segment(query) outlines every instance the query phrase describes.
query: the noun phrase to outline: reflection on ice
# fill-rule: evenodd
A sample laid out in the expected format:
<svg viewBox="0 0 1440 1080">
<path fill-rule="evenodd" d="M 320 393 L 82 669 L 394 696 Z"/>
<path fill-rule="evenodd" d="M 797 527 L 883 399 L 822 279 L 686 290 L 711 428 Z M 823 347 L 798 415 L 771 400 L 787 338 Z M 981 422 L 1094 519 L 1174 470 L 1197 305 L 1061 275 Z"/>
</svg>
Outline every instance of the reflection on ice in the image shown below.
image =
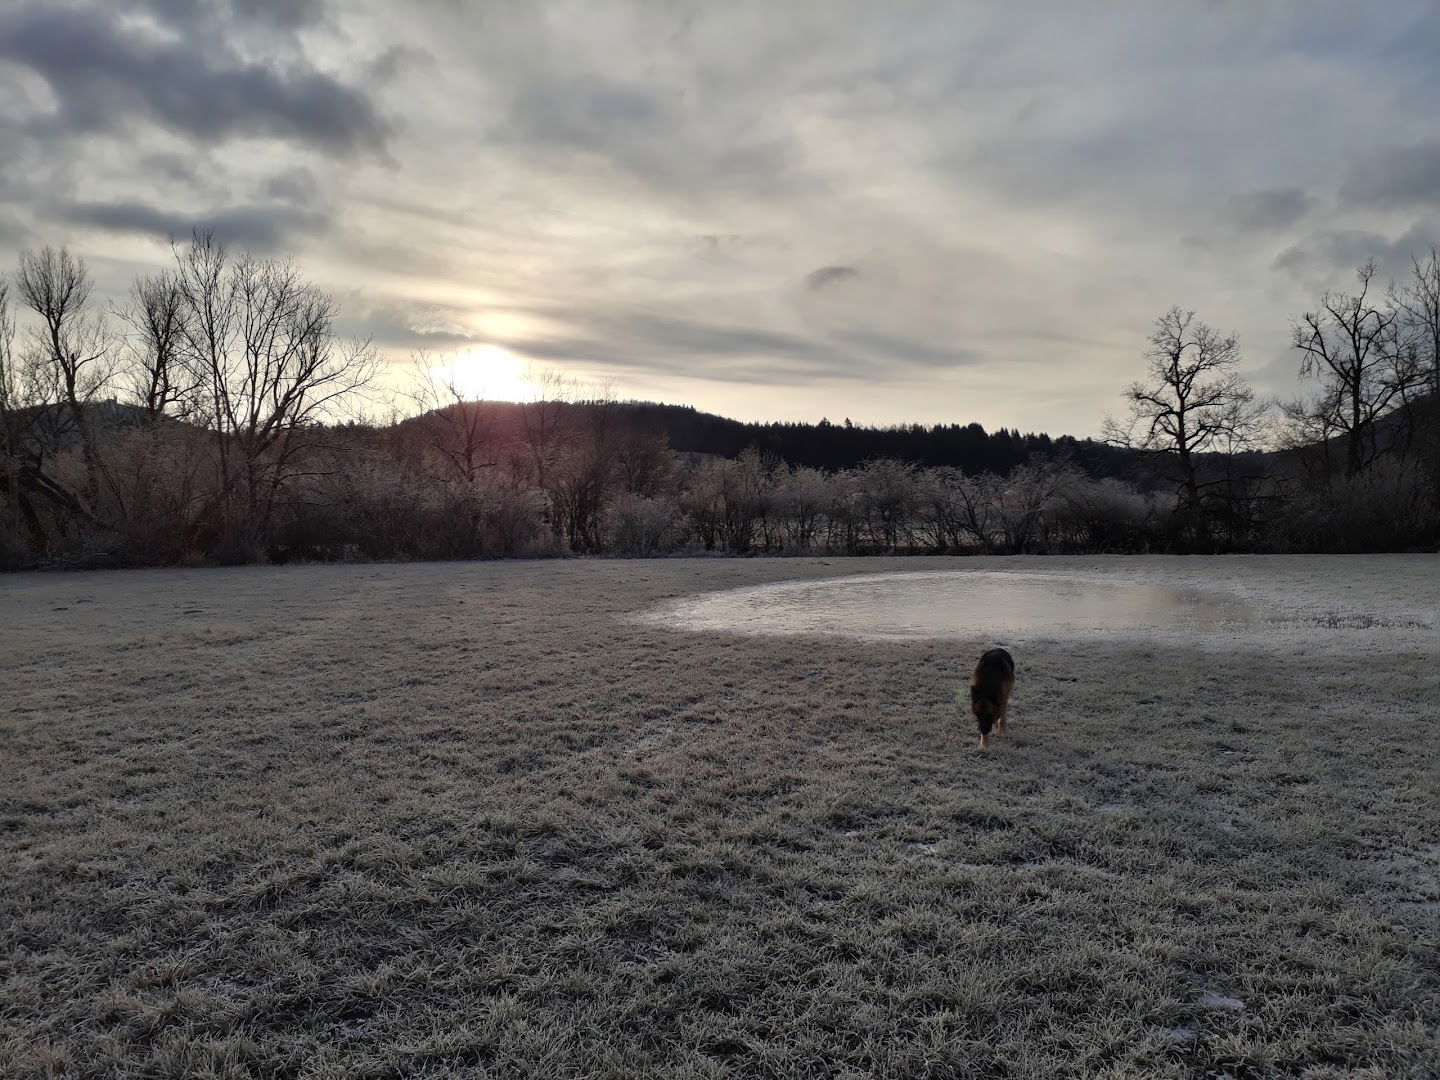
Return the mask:
<svg viewBox="0 0 1440 1080">
<path fill-rule="evenodd" d="M 1268 621 L 1251 602 L 1223 592 L 1125 582 L 1070 575 L 972 571 L 941 571 L 857 576 L 816 582 L 787 582 L 705 595 L 670 606 L 650 618 L 678 628 L 758 634 L 832 634 L 864 638 L 954 637 L 984 635 L 1002 639 L 1005 635 L 1179 629 L 1216 632 L 1257 627 Z"/>
</svg>

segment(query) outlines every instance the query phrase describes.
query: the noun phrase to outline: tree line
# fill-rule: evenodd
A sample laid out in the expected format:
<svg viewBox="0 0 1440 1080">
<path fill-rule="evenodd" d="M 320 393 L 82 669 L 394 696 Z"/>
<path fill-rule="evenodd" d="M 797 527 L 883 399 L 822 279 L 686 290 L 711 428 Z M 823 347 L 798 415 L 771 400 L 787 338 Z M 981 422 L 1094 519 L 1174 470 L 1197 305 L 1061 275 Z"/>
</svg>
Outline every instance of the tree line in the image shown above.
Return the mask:
<svg viewBox="0 0 1440 1080">
<path fill-rule="evenodd" d="M 124 300 L 101 307 L 86 263 L 63 248 L 24 252 L 13 276 L 0 277 L 0 564 L 12 567 L 609 554 L 804 554 L 1380 550 L 1433 548 L 1440 539 L 1440 259 L 1415 258 L 1410 280 L 1378 290 L 1373 263 L 1359 269 L 1357 290 L 1330 294 L 1292 323 L 1297 362 L 1316 392 L 1284 405 L 1266 405 L 1239 378 L 1239 342 L 1176 307 L 1158 318 L 1143 356 L 1144 375 L 1124 392 L 1127 415 L 1107 421 L 1105 442 L 986 431 L 977 424 L 866 428 L 840 423 L 744 425 L 687 409 L 618 400 L 553 373 L 541 373 L 533 402 L 475 402 L 423 361 L 407 398 L 386 420 L 363 419 L 380 366 L 372 346 L 337 335 L 338 305 L 288 261 L 234 251 L 198 232 L 165 269 L 137 278 Z"/>
<path fill-rule="evenodd" d="M 892 458 L 928 467 L 955 466 L 970 472 L 994 472 L 1003 474 L 1037 456 L 1046 457 L 1064 454 L 1085 470 L 1098 475 L 1115 475 L 1134 462 L 1136 455 L 1119 446 L 1103 441 L 1012 430 L 1004 427 L 988 432 L 979 422 L 877 426 L 855 425 L 847 417 L 841 422 L 743 422 L 702 412 L 693 407 L 644 402 L 621 402 L 618 406 L 624 423 L 667 438 L 675 449 L 732 457 L 751 447 L 791 464 L 833 471 L 857 467 L 867 461 Z"/>
</svg>

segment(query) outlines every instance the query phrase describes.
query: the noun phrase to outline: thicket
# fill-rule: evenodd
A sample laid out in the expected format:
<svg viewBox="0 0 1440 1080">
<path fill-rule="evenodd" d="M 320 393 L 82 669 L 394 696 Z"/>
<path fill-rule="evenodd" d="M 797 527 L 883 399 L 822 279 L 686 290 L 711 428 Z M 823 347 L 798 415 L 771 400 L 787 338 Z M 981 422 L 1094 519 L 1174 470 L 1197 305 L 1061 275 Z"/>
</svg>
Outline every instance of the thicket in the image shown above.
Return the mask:
<svg viewBox="0 0 1440 1080">
<path fill-rule="evenodd" d="M 138 279 L 124 302 L 101 309 L 83 260 L 53 249 L 24 253 L 13 278 L 0 278 L 0 565 L 20 567 L 355 559 L 428 559 L 599 554 L 822 554 L 1221 551 L 1343 551 L 1432 549 L 1440 539 L 1440 258 L 1415 259 L 1411 279 L 1376 296 L 1373 265 L 1360 268 L 1358 292 L 1330 294 L 1293 324 L 1296 352 L 1318 392 L 1271 410 L 1237 376 L 1238 343 L 1175 308 L 1156 321 L 1144 377 L 1124 392 L 1130 416 L 1107 424 L 1107 444 L 1033 436 L 986 440 L 978 424 L 928 429 L 854 429 L 838 444 L 831 425 L 766 426 L 733 456 L 674 446 L 654 420 L 660 407 L 616 401 L 549 375 L 536 402 L 467 402 L 458 386 L 418 377 L 407 412 L 382 422 L 357 420 L 379 367 L 372 347 L 336 336 L 336 303 L 288 262 L 234 253 L 198 233 L 164 271 Z M 930 447 L 915 460 L 879 455 L 845 468 L 806 464 L 866 443 Z M 928 464 L 945 440 L 977 448 L 972 467 Z M 805 446 L 788 462 L 775 449 Z"/>
</svg>

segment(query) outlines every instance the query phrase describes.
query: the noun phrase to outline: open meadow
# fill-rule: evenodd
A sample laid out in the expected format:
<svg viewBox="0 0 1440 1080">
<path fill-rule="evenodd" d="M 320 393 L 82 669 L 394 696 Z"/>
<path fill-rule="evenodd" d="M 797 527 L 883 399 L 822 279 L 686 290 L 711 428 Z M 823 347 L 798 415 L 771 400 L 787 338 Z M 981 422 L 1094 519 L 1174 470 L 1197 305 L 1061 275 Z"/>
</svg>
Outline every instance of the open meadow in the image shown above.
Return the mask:
<svg viewBox="0 0 1440 1080">
<path fill-rule="evenodd" d="M 262 567 L 9 576 L 0 580 L 0 859 L 0 1075 L 99 1077 L 895 1077 L 1440 1077 L 1440 559 L 1376 556 L 580 561 Z M 1214 585 L 1263 604 L 1290 602 L 1290 623 L 1240 632 L 1007 636 L 1019 670 L 1009 732 L 985 755 L 952 699 L 993 634 L 942 641 L 693 632 L 631 617 L 693 593 L 787 581 L 940 569 L 1057 572 Z"/>
</svg>

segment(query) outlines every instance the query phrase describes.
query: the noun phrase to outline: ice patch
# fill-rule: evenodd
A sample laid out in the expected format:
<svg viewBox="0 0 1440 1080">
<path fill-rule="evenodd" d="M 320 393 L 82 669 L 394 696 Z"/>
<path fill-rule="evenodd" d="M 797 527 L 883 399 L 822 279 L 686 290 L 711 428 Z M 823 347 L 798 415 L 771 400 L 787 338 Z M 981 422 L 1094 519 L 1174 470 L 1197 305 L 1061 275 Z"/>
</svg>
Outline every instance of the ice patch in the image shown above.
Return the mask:
<svg viewBox="0 0 1440 1080">
<path fill-rule="evenodd" d="M 1027 638 L 1117 635 L 1160 642 L 1173 637 L 1232 645 L 1242 639 L 1261 644 L 1286 636 L 1313 639 L 1318 635 L 1435 627 L 1434 611 L 1360 609 L 1351 596 L 1335 597 L 1334 582 L 1319 578 L 1305 590 L 1187 574 L 1106 574 L 1084 571 L 945 570 L 870 574 L 815 581 L 788 581 L 688 597 L 638 615 L 641 621 L 676 629 L 763 635 L 828 635 L 870 640 L 983 637 L 1000 643 Z"/>
</svg>

